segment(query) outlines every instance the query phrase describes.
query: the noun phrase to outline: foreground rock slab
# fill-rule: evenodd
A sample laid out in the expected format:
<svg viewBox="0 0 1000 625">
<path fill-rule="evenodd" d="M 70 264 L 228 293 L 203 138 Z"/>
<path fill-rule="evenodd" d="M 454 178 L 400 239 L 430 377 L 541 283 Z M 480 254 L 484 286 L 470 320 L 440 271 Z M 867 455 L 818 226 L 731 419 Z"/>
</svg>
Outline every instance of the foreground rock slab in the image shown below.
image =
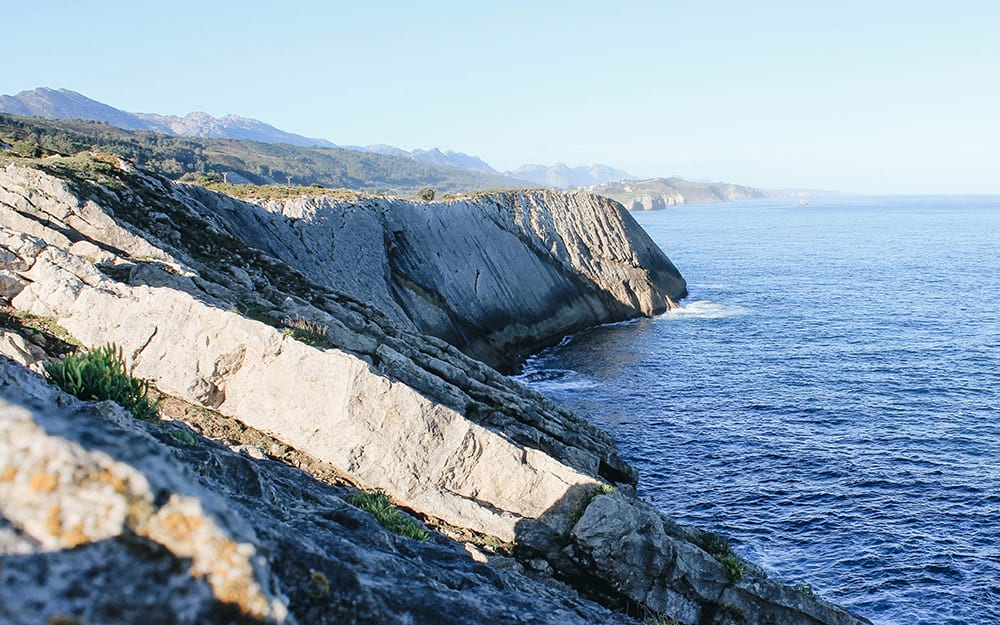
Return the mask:
<svg viewBox="0 0 1000 625">
<path fill-rule="evenodd" d="M 61 622 L 120 624 L 275 623 L 350 625 L 516 622 L 542 625 L 631 622 L 628 618 L 584 599 L 566 587 L 538 582 L 516 572 L 476 562 L 462 546 L 436 534 L 424 542 L 390 535 L 371 516 L 345 502 L 347 490 L 319 482 L 304 472 L 275 461 L 254 459 L 199 437 L 175 436 L 175 426 L 138 423 L 114 403 L 84 403 L 68 396 L 24 368 L 0 356 L 0 604 L 4 622 L 14 625 Z"/>
</svg>

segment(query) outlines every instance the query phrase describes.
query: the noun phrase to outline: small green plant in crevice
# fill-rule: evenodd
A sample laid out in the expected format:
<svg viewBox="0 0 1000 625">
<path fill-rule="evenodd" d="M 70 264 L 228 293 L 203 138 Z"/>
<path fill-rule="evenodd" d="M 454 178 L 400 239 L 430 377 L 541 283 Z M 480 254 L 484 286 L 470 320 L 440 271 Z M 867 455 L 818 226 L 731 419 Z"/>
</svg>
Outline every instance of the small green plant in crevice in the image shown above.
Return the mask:
<svg viewBox="0 0 1000 625">
<path fill-rule="evenodd" d="M 501 405 L 496 409 L 501 413 L 510 417 L 518 417 L 518 412 L 514 409 L 506 405 Z"/>
<path fill-rule="evenodd" d="M 734 554 L 717 559 L 725 569 L 728 576 L 731 582 L 735 583 L 741 580 L 745 573 L 745 568 L 739 557 Z"/>
<path fill-rule="evenodd" d="M 656 614 L 648 615 L 643 618 L 642 625 L 680 625 L 679 622 L 665 614 L 660 613 Z"/>
<path fill-rule="evenodd" d="M 654 611 L 644 606 L 640 606 L 641 614 L 637 615 L 642 618 L 642 625 L 680 625 L 679 622 L 665 613 Z"/>
<path fill-rule="evenodd" d="M 237 304 L 234 308 L 235 312 L 247 318 L 274 326 L 276 323 L 276 319 L 269 314 L 278 308 L 271 306 L 256 304 Z"/>
<path fill-rule="evenodd" d="M 733 606 L 727 603 L 723 603 L 719 607 L 718 611 L 720 615 L 732 622 L 741 623 L 746 623 L 746 616 L 742 609 L 736 606 Z"/>
<path fill-rule="evenodd" d="M 735 583 L 741 580 L 745 573 L 745 567 L 741 560 L 733 551 L 731 546 L 726 538 L 716 533 L 708 531 L 700 531 L 695 538 L 695 543 L 723 565 L 731 582 Z"/>
<path fill-rule="evenodd" d="M 128 373 L 121 350 L 112 343 L 89 351 L 70 354 L 63 359 L 46 365 L 45 370 L 50 380 L 64 390 L 83 400 L 114 401 L 140 419 L 155 422 L 159 420 L 159 402 L 151 400 L 148 395 L 149 383 L 133 377 Z"/>
<path fill-rule="evenodd" d="M 815 597 L 816 593 L 814 589 L 811 584 L 805 581 L 800 581 L 791 586 L 794 590 L 803 594 L 811 597 Z"/>
<path fill-rule="evenodd" d="M 289 336 L 301 342 L 314 347 L 327 348 L 334 347 L 327 337 L 328 326 L 322 326 L 304 319 L 297 318 L 295 319 L 286 319 L 281 322 L 284 327 L 282 332 L 285 336 Z"/>
<path fill-rule="evenodd" d="M 495 553 L 499 551 L 503 548 L 503 542 L 497 537 L 489 535 L 485 537 L 482 541 L 482 545 Z"/>
<path fill-rule="evenodd" d="M 602 494 L 607 494 L 615 491 L 616 488 L 604 482 L 589 487 L 584 494 L 576 504 L 570 514 L 570 527 L 575 526 L 578 521 L 582 518 L 586 510 L 596 497 Z"/>
<path fill-rule="evenodd" d="M 315 598 L 320 598 L 330 594 L 331 590 L 331 585 L 329 580 L 325 574 L 319 571 L 310 568 L 310 595 Z"/>
<path fill-rule="evenodd" d="M 188 446 L 193 446 L 197 445 L 198 439 L 196 435 L 187 429 L 174 429 L 170 431 L 170 435 L 176 440 Z"/>
<path fill-rule="evenodd" d="M 371 514 L 389 531 L 399 535 L 419 540 L 427 540 L 429 536 L 428 532 L 421 528 L 411 519 L 403 515 L 389 500 L 383 491 L 379 490 L 372 491 L 362 491 L 349 496 L 350 503 Z"/>
<path fill-rule="evenodd" d="M 709 554 L 718 559 L 732 554 L 733 552 L 728 540 L 723 536 L 714 532 L 702 530 L 698 532 L 694 540 L 696 544 Z"/>
</svg>

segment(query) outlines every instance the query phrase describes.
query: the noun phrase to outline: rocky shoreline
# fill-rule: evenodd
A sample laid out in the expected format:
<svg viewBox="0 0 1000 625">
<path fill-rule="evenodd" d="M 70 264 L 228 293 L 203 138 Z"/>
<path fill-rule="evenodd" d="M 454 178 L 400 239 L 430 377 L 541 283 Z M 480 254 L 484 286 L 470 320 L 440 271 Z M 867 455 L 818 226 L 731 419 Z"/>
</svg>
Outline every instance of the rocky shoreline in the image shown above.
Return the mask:
<svg viewBox="0 0 1000 625">
<path fill-rule="evenodd" d="M 637 477 L 607 434 L 497 372 L 539 346 L 588 325 L 661 312 L 686 293 L 683 278 L 619 204 L 584 194 L 509 192 L 444 203 L 316 198 L 244 202 L 153 176 L 109 155 L 10 164 L 0 171 L 0 296 L 8 311 L 0 342 L 0 390 L 0 601 L 16 624 L 70 617 L 88 623 L 170 622 L 399 623 L 626 623 L 631 622 L 841 624 L 865 622 L 812 595 L 774 583 L 707 532 L 679 526 L 633 496 Z M 114 405 L 80 403 L 48 385 L 38 373 L 56 340 L 52 327 L 88 347 L 116 343 L 136 376 L 150 380 L 174 408 L 160 426 L 131 419 Z M 432 530 L 427 541 L 394 536 L 349 501 L 356 488 L 380 490 Z"/>
</svg>

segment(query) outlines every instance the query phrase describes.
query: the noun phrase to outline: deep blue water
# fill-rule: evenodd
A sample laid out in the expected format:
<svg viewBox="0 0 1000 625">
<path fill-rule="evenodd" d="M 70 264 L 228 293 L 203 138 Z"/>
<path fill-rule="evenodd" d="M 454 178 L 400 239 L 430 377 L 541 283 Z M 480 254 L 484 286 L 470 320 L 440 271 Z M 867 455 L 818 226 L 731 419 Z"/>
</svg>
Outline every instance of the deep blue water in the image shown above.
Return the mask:
<svg viewBox="0 0 1000 625">
<path fill-rule="evenodd" d="M 528 361 L 523 381 L 614 433 L 623 454 L 640 469 L 640 493 L 679 520 L 730 535 L 738 552 L 764 566 L 771 576 L 792 583 L 807 582 L 823 596 L 883 625 L 996 625 L 1000 619 L 1000 197 L 843 197 L 800 206 L 792 199 L 678 207 L 635 216 L 684 274 L 691 294 L 680 309 L 657 318 L 602 327 L 579 334 Z"/>
</svg>

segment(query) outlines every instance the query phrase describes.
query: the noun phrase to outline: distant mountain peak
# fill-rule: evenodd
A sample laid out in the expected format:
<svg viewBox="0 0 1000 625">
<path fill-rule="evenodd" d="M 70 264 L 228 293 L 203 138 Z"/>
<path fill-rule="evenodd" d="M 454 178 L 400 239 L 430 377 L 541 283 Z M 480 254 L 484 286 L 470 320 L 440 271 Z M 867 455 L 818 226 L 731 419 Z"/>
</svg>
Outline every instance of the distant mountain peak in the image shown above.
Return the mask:
<svg viewBox="0 0 1000 625">
<path fill-rule="evenodd" d="M 67 89 L 54 89 L 46 87 L 40 87 L 33 90 L 21 92 L 13 96 L 0 96 L 0 112 L 18 115 L 42 117 L 53 119 L 81 119 L 105 122 L 117 127 L 130 130 L 144 130 L 179 136 L 243 139 L 272 143 L 282 142 L 300 146 L 336 147 L 331 142 L 286 132 L 255 119 L 232 115 L 217 118 L 203 111 L 192 112 L 182 116 L 126 112 Z"/>
<path fill-rule="evenodd" d="M 41 87 L 33 90 L 20 92 L 14 96 L 0 96 L 0 111 L 17 115 L 41 117 L 53 119 L 86 119 L 106 122 L 117 127 L 133 130 L 143 130 L 143 122 L 134 115 L 89 98 L 72 90 Z"/>
</svg>

